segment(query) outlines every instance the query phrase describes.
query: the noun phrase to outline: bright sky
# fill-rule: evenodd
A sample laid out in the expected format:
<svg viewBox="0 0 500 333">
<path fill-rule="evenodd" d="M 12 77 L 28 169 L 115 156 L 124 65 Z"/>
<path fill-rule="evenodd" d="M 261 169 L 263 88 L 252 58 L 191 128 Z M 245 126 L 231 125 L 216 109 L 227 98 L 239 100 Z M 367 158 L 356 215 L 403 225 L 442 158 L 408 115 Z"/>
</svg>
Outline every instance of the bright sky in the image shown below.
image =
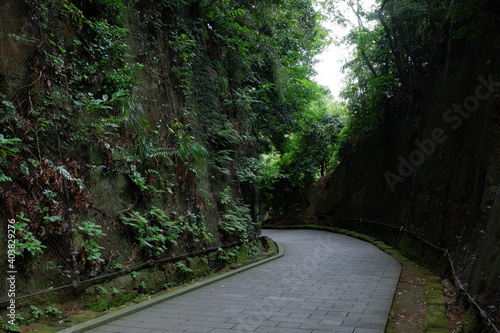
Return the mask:
<svg viewBox="0 0 500 333">
<path fill-rule="evenodd" d="M 314 78 L 318 83 L 329 88 L 336 99 L 339 99 L 339 93 L 343 86 L 343 81 L 344 75 L 341 70 L 342 67 L 349 58 L 351 53 L 352 48 L 345 45 L 336 45 L 336 43 L 332 43 L 323 53 L 317 56 L 318 62 L 314 67 L 318 74 Z M 350 28 L 349 26 L 345 28 L 339 25 L 336 25 L 330 22 L 323 22 L 325 27 L 330 30 L 335 40 L 339 40 L 343 37 L 346 36 Z M 356 19 L 350 8 L 345 5 L 343 1 L 338 1 L 341 11 L 347 15 L 352 22 L 356 22 Z M 376 0 L 362 0 L 361 2 L 364 8 L 369 8 L 375 5 Z"/>
<path fill-rule="evenodd" d="M 344 45 L 334 45 L 333 43 L 327 47 L 323 53 L 317 56 L 318 61 L 315 65 L 315 69 L 317 74 L 314 78 L 318 83 L 329 88 L 333 96 L 337 99 L 341 90 L 343 85 L 342 81 L 344 76 L 341 69 L 349 57 L 350 53 L 349 48 Z M 343 29 L 341 28 L 335 28 L 335 30 L 340 31 Z"/>
</svg>

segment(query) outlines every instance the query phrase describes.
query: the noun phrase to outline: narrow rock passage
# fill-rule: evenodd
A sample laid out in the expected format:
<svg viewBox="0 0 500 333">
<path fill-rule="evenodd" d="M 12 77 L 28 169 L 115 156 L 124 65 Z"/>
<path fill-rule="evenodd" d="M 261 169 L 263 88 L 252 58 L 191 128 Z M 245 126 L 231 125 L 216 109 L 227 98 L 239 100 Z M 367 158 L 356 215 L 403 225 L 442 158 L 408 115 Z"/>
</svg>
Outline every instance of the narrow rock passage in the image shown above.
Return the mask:
<svg viewBox="0 0 500 333">
<path fill-rule="evenodd" d="M 268 332 L 305 333 L 320 332 L 383 333 L 385 327 L 401 268 L 398 262 L 371 244 L 347 236 L 324 231 L 302 230 L 264 230 L 263 234 L 280 243 L 284 248 L 285 253 L 283 257 L 157 305 L 89 331 L 95 333 L 113 332 L 120 333 L 132 333 L 145 332 L 156 333 L 197 332 Z"/>
</svg>

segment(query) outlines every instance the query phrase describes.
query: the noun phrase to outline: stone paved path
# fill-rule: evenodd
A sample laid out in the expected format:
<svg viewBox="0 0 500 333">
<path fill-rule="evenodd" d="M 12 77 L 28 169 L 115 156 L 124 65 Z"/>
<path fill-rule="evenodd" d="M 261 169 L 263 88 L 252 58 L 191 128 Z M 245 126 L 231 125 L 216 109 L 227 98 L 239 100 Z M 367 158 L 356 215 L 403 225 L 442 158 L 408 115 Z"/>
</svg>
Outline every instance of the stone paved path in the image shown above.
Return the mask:
<svg viewBox="0 0 500 333">
<path fill-rule="evenodd" d="M 93 333 L 157 333 L 200 332 L 212 333 L 229 332 L 264 332 L 309 333 L 318 332 L 383 333 L 400 273 L 400 265 L 391 257 L 370 244 L 347 236 L 323 231 L 303 230 L 263 230 L 264 234 L 281 243 L 286 253 L 283 257 L 157 305 L 89 331 Z"/>
</svg>

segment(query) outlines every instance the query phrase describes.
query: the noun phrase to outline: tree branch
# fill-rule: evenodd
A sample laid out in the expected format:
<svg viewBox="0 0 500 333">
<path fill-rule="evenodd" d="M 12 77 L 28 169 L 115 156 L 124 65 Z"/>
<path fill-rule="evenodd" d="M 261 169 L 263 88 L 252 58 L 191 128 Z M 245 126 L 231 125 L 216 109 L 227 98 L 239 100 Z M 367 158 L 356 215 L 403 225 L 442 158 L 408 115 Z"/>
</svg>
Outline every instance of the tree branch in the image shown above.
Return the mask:
<svg viewBox="0 0 500 333">
<path fill-rule="evenodd" d="M 361 55 L 365 63 L 374 77 L 378 77 L 379 75 L 375 69 L 372 63 L 367 55 L 365 51 L 365 47 L 364 42 L 362 44 L 360 38 L 358 46 L 360 49 Z M 358 8 L 357 10 L 355 9 L 353 4 L 351 2 L 349 5 L 355 15 L 356 15 L 358 23 L 358 27 L 362 30 L 364 31 L 368 30 L 364 27 L 362 19 L 360 12 L 360 9 L 359 2 L 357 2 Z"/>
</svg>

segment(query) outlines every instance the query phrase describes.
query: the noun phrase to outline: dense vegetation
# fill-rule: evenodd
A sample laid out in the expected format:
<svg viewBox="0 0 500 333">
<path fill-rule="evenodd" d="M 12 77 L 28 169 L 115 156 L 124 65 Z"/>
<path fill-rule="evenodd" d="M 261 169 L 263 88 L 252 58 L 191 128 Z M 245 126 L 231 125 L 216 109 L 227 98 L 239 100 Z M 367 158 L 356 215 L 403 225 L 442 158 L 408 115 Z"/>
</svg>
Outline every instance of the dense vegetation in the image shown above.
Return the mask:
<svg viewBox="0 0 500 333">
<path fill-rule="evenodd" d="M 450 61 L 449 47 L 454 42 L 476 38 L 492 28 L 495 21 L 494 15 L 491 11 L 493 5 L 486 1 L 429 1 L 383 0 L 377 1 L 373 8 L 365 8 L 360 0 L 350 0 L 340 1 L 324 0 L 323 4 L 333 21 L 350 28 L 350 32 L 341 42 L 355 47 L 351 59 L 343 66 L 348 78 L 341 97 L 347 102 L 348 123 L 342 134 L 341 154 L 347 154 L 376 133 L 384 123 L 384 112 L 391 110 L 400 110 L 411 105 L 420 104 L 423 92 L 429 85 L 429 79 L 435 66 L 444 61 Z M 342 11 L 338 8 L 348 8 L 348 12 Z"/>
<path fill-rule="evenodd" d="M 342 43 L 355 46 L 351 60 L 344 66 L 349 78 L 340 102 L 328 98 L 328 90 L 312 81 L 314 58 L 327 43 L 327 31 L 321 26 L 322 14 L 313 0 L 25 0 L 7 2 L 0 13 L 2 46 L 0 50 L 0 232 L 6 235 L 8 221 L 15 220 L 17 265 L 23 268 L 19 281 L 25 294 L 97 277 L 185 253 L 232 244 L 247 244 L 251 251 L 262 220 L 289 212 L 295 214 L 305 200 L 308 187 L 320 177 L 325 191 L 339 191 L 322 197 L 324 208 L 313 202 L 308 218 L 335 223 L 367 218 L 383 222 L 441 247 L 456 249 L 455 262 L 466 263 L 460 276 L 474 284 L 473 292 L 497 319 L 499 306 L 490 275 L 471 264 L 484 243 L 493 242 L 485 231 L 497 183 L 497 171 L 489 164 L 494 135 L 486 139 L 476 166 L 468 166 L 469 156 L 462 156 L 463 176 L 454 176 L 453 155 L 463 143 L 457 138 L 436 149 L 442 153 L 429 156 L 419 173 L 397 168 L 397 155 L 407 156 L 415 150 L 415 140 L 423 140 L 441 121 L 437 112 L 464 98 L 475 87 L 464 78 L 499 72 L 493 56 L 498 44 L 492 32 L 497 25 L 498 6 L 487 0 L 440 1 L 378 0 L 372 11 L 362 7 L 359 0 L 320 1 L 329 19 L 352 28 Z M 474 197 L 452 184 L 471 178 L 488 180 L 482 185 L 472 185 Z M 463 202 L 469 202 L 474 218 L 459 220 L 465 214 Z M 492 45 L 472 51 L 482 38 Z M 188 273 L 191 268 L 178 264 L 178 274 Z M 465 125 L 456 133 L 472 136 Z M 435 217 L 436 229 L 423 221 Z M 0 262 L 7 262 L 6 254 L 0 251 Z M 6 237 L 0 238 L 0 247 L 6 248 Z M 495 128 L 476 125 L 494 134 Z M 386 170 L 400 170 L 385 178 Z M 343 8 L 348 8 L 355 20 L 351 20 Z M 220 250 L 220 259 L 232 255 Z M 33 276 L 51 276 L 41 282 Z M 476 62 L 466 70 L 470 57 Z M 459 234 L 465 228 L 471 235 Z"/>
<path fill-rule="evenodd" d="M 468 313 L 462 320 L 461 332 L 497 332 L 500 325 L 500 300 L 498 287 L 500 268 L 498 241 L 499 237 L 500 196 L 499 141 L 500 130 L 498 80 L 500 74 L 498 29 L 500 20 L 500 9 L 497 2 L 484 0 L 442 1 L 380 0 L 372 10 L 360 7 L 361 1 L 345 1 L 349 10 L 339 11 L 339 1 L 325 1 L 334 20 L 352 26 L 345 42 L 355 46 L 352 59 L 344 66 L 350 79 L 343 93 L 349 118 L 341 134 L 338 154 L 340 162 L 335 171 L 320 180 L 309 192 L 308 201 L 300 215 L 293 211 L 284 221 L 299 223 L 307 222 L 332 225 L 371 234 L 392 244 L 413 258 L 442 271 L 461 291 L 461 308 Z M 348 24 L 347 12 L 352 13 L 354 20 Z"/>
<path fill-rule="evenodd" d="M 326 90 L 312 81 L 314 57 L 326 43 L 326 32 L 320 25 L 321 16 L 310 0 L 273 1 L 203 0 L 26 0 L 7 2 L 0 15 L 2 38 L 0 80 L 0 161 L 1 231 L 5 236 L 8 221 L 15 220 L 17 265 L 23 268 L 18 282 L 23 295 L 108 274 L 178 254 L 236 242 L 253 244 L 263 218 L 283 211 L 302 200 L 297 195 L 333 164 L 333 147 L 342 124 L 335 110 L 343 107 L 325 100 Z M 7 262 L 6 253 L 1 251 L 0 261 Z M 6 248 L 6 237 L 1 237 L 0 246 Z M 36 275 L 50 277 L 44 280 L 32 279 Z"/>
</svg>

